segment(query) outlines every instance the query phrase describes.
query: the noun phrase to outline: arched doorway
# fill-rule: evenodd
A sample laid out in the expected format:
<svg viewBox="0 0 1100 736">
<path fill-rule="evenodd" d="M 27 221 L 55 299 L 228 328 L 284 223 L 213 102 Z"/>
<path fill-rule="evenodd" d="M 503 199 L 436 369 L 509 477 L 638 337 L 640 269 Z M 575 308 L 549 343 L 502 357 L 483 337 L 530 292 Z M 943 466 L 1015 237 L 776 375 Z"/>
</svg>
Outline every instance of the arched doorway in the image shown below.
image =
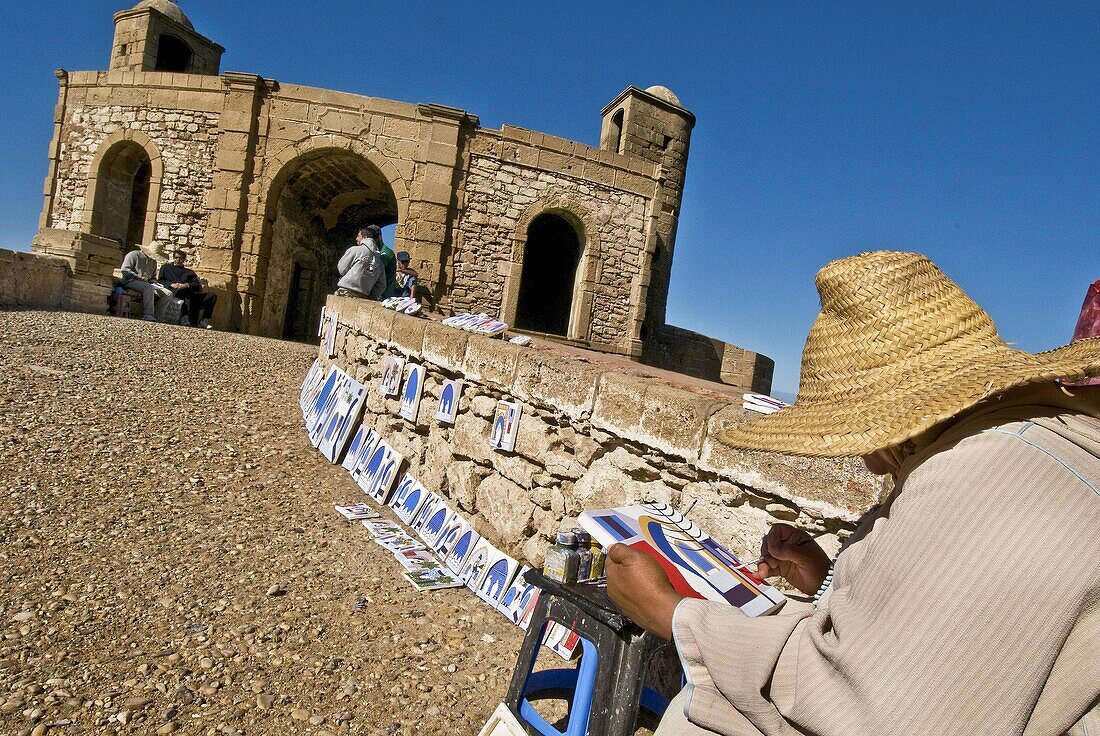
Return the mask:
<svg viewBox="0 0 1100 736">
<path fill-rule="evenodd" d="M 192 50 L 186 42 L 178 37 L 170 34 L 161 34 L 158 39 L 157 51 L 154 68 L 155 71 L 174 72 L 188 72 L 191 64 Z"/>
<path fill-rule="evenodd" d="M 573 225 L 563 217 L 552 213 L 542 213 L 528 225 L 517 304 L 515 323 L 516 328 L 564 336 L 568 334 L 570 316 L 572 311 L 577 271 L 582 251 L 581 239 Z"/>
<path fill-rule="evenodd" d="M 265 335 L 314 342 L 321 308 L 327 295 L 333 291 L 338 277 L 336 267 L 340 257 L 353 242 L 358 228 L 371 224 L 386 226 L 398 222 L 398 206 L 395 194 L 386 177 L 366 158 L 346 149 L 326 148 L 306 153 L 286 164 L 276 176 L 269 195 L 264 237 L 257 269 L 257 292 L 262 296 L 260 333 Z"/>
<path fill-rule="evenodd" d="M 118 241 L 124 252 L 143 242 L 150 208 L 150 194 L 152 175 L 152 164 L 149 155 L 141 145 L 128 139 L 111 145 L 101 158 L 95 176 L 95 190 L 92 205 L 90 233 Z"/>
</svg>

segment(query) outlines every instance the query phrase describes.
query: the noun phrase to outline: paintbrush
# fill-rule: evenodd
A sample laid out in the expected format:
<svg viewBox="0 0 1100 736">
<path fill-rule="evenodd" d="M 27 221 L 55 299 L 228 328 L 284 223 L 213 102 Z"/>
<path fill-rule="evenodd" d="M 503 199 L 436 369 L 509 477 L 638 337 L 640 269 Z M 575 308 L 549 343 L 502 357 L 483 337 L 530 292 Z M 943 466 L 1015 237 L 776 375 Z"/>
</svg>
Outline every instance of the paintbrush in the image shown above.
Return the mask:
<svg viewBox="0 0 1100 736">
<path fill-rule="evenodd" d="M 804 545 L 828 533 L 828 530 L 822 530 L 812 534 L 808 537 L 790 546 L 799 547 Z M 754 566 L 758 565 L 765 560 L 765 556 L 762 555 L 750 561 L 742 563 L 746 566 Z"/>
</svg>

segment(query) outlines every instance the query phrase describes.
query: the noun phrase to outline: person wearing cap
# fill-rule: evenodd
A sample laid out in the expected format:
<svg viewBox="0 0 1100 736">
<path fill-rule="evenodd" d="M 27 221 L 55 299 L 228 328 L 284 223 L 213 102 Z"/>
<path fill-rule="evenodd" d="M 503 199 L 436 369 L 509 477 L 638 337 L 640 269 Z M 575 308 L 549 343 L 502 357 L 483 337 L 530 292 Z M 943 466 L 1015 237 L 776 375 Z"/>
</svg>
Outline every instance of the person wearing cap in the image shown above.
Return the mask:
<svg viewBox="0 0 1100 736">
<path fill-rule="evenodd" d="M 395 296 L 411 297 L 415 298 L 416 286 L 418 282 L 418 273 L 410 264 L 411 259 L 410 254 L 406 251 L 401 251 L 396 253 L 396 263 L 397 261 Z"/>
<path fill-rule="evenodd" d="M 154 241 L 147 245 L 143 245 L 125 255 L 121 265 L 121 287 L 141 292 L 143 303 L 143 320 L 150 321 L 155 321 L 155 297 L 162 293 L 155 283 L 157 261 L 163 252 L 158 242 Z"/>
<path fill-rule="evenodd" d="M 657 735 L 704 734 L 827 734 L 840 736 L 1100 733 L 1100 388 L 1075 385 L 1100 371 L 1100 338 L 1080 340 L 1055 350 L 1031 355 L 1004 344 L 987 314 L 924 256 L 878 251 L 831 262 L 816 277 L 823 306 L 804 347 L 799 398 L 793 406 L 723 431 L 720 441 L 737 448 L 821 457 L 863 457 L 870 471 L 894 476 L 894 489 L 881 505 L 869 512 L 834 561 L 795 527 L 777 524 L 764 538 L 759 574 L 783 576 L 815 602 L 788 601 L 775 616 L 752 618 L 720 603 L 678 597 L 655 560 L 621 545 L 612 546 L 606 566 L 609 595 L 640 625 L 675 642 L 688 682 L 666 711 Z"/>
<path fill-rule="evenodd" d="M 386 289 L 385 271 L 377 248 L 380 237 L 380 230 L 374 225 L 358 229 L 356 243 L 346 251 L 338 263 L 339 280 L 337 286 L 336 295 L 370 299 L 378 301 L 382 299 Z"/>
<path fill-rule="evenodd" d="M 209 319 L 213 312 L 217 298 L 216 294 L 203 291 L 201 281 L 194 271 L 186 267 L 187 253 L 181 249 L 177 249 L 172 252 L 172 261 L 162 265 L 158 275 L 158 281 L 172 290 L 173 295 L 184 302 L 184 313 L 181 323 L 193 325 L 206 329 L 212 329 Z"/>
</svg>

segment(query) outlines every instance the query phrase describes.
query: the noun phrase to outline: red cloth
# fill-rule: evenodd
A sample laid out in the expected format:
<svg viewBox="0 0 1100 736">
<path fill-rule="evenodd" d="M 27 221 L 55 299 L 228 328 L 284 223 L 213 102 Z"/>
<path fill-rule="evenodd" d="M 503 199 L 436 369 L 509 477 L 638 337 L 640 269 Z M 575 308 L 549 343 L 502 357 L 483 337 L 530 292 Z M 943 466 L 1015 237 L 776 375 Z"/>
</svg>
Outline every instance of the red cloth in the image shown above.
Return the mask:
<svg viewBox="0 0 1100 736">
<path fill-rule="evenodd" d="M 1072 342 L 1092 337 L 1100 337 L 1100 280 L 1097 280 L 1088 288 L 1072 340 Z M 1073 384 L 1079 386 L 1100 385 L 1100 377 L 1095 377 Z"/>
</svg>

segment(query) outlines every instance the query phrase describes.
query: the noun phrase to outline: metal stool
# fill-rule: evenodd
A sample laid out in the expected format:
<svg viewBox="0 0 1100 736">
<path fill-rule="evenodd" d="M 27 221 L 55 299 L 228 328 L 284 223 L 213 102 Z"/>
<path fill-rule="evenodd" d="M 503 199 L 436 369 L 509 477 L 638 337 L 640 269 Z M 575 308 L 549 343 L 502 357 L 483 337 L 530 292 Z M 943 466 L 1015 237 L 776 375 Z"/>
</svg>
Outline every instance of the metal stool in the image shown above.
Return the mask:
<svg viewBox="0 0 1100 736">
<path fill-rule="evenodd" d="M 517 659 L 517 664 L 504 702 L 528 732 L 551 736 L 581 736 L 592 733 L 601 736 L 629 736 L 635 732 L 639 716 L 644 713 L 657 721 L 669 703 L 667 698 L 644 684 L 648 666 L 654 655 L 671 644 L 637 626 L 615 608 L 603 589 L 593 584 L 561 584 L 532 569 L 525 574 L 527 582 L 541 588 L 541 593 Z M 545 635 L 546 626 L 554 620 L 579 634 L 582 653 L 578 667 L 532 671 Z M 559 730 L 536 712 L 530 701 L 549 697 L 565 699 L 570 703 L 564 732 Z"/>
</svg>

